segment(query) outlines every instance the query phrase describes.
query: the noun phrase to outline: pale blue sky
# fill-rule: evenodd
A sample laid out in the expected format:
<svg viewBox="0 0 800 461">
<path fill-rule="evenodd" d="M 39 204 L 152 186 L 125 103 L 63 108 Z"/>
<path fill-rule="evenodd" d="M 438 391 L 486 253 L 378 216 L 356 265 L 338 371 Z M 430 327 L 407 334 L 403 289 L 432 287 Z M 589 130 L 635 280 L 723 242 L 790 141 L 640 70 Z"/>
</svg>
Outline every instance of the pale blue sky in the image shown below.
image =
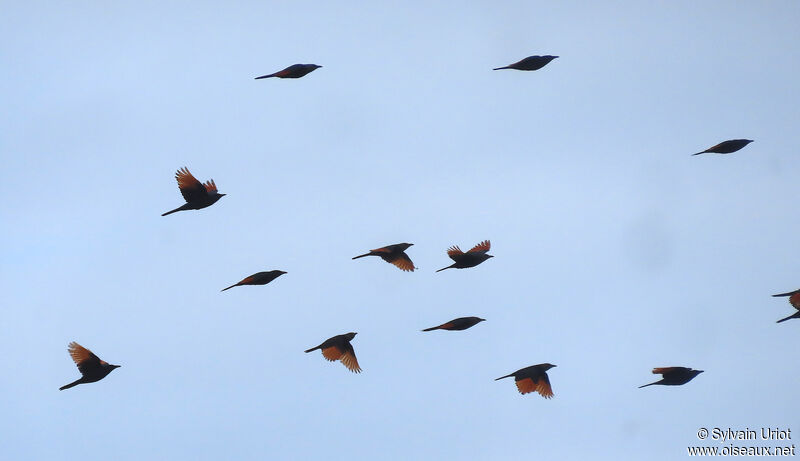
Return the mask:
<svg viewBox="0 0 800 461">
<path fill-rule="evenodd" d="M 7 354 L 0 383 L 0 445 L 8 460 L 502 459 L 681 459 L 700 428 L 788 427 L 797 432 L 800 320 L 774 324 L 795 310 L 772 294 L 800 288 L 797 131 L 800 120 L 800 4 L 793 2 L 438 2 L 382 2 L 353 6 L 323 2 L 59 3 L 6 2 L 0 20 L 0 89 L 5 110 L 0 111 L 1 277 L 0 343 Z M 184 165 L 202 182 L 212 177 L 225 197 L 205 210 L 158 216 L 182 203 L 173 174 Z M 65 349 L 73 339 L 120 368 L 98 383 L 57 391 L 79 376 Z M 559 365 L 549 372 L 555 399 L 519 395 L 511 381 L 492 379 L 541 361 Z M 353 343 L 363 371 L 359 376 L 304 350 L 348 330 L 359 332 Z M 465 249 L 491 238 L 493 259 L 471 270 L 433 272 L 451 263 L 444 251 L 454 243 Z M 407 274 L 375 258 L 349 259 L 370 249 L 398 242 L 414 242 L 409 254 L 420 270 Z M 707 370 L 685 387 L 636 387 L 658 379 L 650 368 L 674 364 Z M 534 53 L 561 56 L 537 72 L 491 71 Z M 325 66 L 299 80 L 252 79 L 298 62 Z M 219 290 L 255 272 L 275 268 L 289 273 L 266 286 Z M 488 320 L 466 331 L 422 333 L 420 329 L 471 314 Z M 756 140 L 737 154 L 689 156 L 732 137 Z"/>
</svg>

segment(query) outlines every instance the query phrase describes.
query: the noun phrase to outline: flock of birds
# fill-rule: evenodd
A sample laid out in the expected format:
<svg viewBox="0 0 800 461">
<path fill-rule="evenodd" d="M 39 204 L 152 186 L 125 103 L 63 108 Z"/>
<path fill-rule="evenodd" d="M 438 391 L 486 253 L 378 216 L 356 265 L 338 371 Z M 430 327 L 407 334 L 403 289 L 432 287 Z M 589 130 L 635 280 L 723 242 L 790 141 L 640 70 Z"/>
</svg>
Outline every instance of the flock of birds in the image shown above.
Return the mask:
<svg viewBox="0 0 800 461">
<path fill-rule="evenodd" d="M 187 168 L 183 167 L 176 172 L 178 187 L 186 203 L 161 215 L 165 216 L 180 211 L 203 209 L 212 205 L 226 194 L 220 194 L 212 178 L 203 184 L 193 176 Z M 107 363 L 87 349 L 75 342 L 70 342 L 68 352 L 82 374 L 81 378 L 60 388 L 64 390 L 80 384 L 99 381 L 120 366 Z M 552 398 L 554 394 L 546 371 L 557 366 L 549 363 L 542 363 L 517 370 L 496 380 L 513 377 L 520 394 L 537 392 L 544 398 Z M 361 372 L 351 341 L 358 333 L 350 332 L 332 337 L 305 352 L 320 350 L 324 358 L 330 361 L 341 361 L 346 368 L 355 373 Z M 454 263 L 435 272 L 453 268 L 460 269 L 475 267 L 494 256 L 487 254 L 492 244 L 486 239 L 464 253 L 458 246 L 449 247 L 447 254 Z M 376 256 L 404 271 L 414 271 L 416 267 L 406 252 L 414 244 L 408 243 L 399 243 L 371 250 L 367 253 L 353 257 L 353 260 L 369 256 Z M 655 367 L 651 373 L 663 375 L 661 380 L 640 386 L 640 388 L 654 385 L 684 385 L 704 371 L 685 367 Z M 559 56 L 545 55 L 527 57 L 515 63 L 494 70 L 511 69 L 525 71 L 539 70 Z M 277 72 L 255 78 L 300 78 L 321 67 L 315 64 L 295 64 Z M 251 275 L 221 291 L 244 285 L 266 285 L 287 272 L 279 270 L 271 270 Z M 460 331 L 468 329 L 485 320 L 478 317 L 460 317 L 437 326 L 424 329 L 423 332 L 438 330 Z M 740 150 L 753 141 L 748 139 L 725 140 L 692 156 L 707 153 L 729 154 Z M 797 312 L 778 321 L 778 323 L 794 318 L 800 318 L 800 289 L 790 292 L 772 295 L 776 297 L 787 297 Z"/>
</svg>

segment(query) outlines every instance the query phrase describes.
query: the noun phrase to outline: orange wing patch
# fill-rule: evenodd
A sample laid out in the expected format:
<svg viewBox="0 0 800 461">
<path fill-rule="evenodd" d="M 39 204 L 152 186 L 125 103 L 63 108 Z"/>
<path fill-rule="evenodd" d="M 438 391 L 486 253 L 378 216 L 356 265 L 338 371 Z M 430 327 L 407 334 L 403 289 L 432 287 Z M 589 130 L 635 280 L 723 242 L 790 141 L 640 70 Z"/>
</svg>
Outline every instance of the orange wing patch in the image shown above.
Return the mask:
<svg viewBox="0 0 800 461">
<path fill-rule="evenodd" d="M 468 253 L 473 253 L 480 252 L 484 253 L 489 251 L 490 249 L 490 240 L 486 240 L 481 242 L 468 251 Z"/>
<path fill-rule="evenodd" d="M 414 271 L 415 267 L 413 263 L 410 259 L 406 254 L 402 254 L 390 262 L 395 266 L 404 271 Z"/>
<path fill-rule="evenodd" d="M 536 391 L 537 387 L 536 383 L 530 378 L 525 378 L 516 382 L 519 391 L 522 395 Z"/>
<path fill-rule="evenodd" d="M 663 374 L 668 373 L 674 370 L 676 368 L 674 367 L 662 367 L 660 368 L 654 368 L 652 372 L 654 374 Z"/>
<path fill-rule="evenodd" d="M 448 322 L 446 323 L 441 325 L 436 328 L 448 330 L 451 328 L 452 328 L 452 322 Z"/>
<path fill-rule="evenodd" d="M 83 347 L 74 341 L 69 344 L 68 349 L 72 359 L 77 365 L 93 357 L 96 357 L 91 351 Z"/>
<path fill-rule="evenodd" d="M 789 297 L 789 301 L 792 306 L 799 310 L 800 310 L 800 293 L 795 293 Z"/>
<path fill-rule="evenodd" d="M 341 360 L 345 367 L 351 371 L 355 373 L 359 373 L 362 371 L 353 352 L 349 351 L 341 355 Z"/>
<path fill-rule="evenodd" d="M 370 250 L 370 253 L 388 253 L 391 251 L 386 248 L 388 247 L 383 247 L 381 248 Z"/>
<path fill-rule="evenodd" d="M 335 346 L 322 349 L 322 353 L 325 358 L 330 361 L 336 361 L 340 359 L 344 354 L 339 348 Z"/>
<path fill-rule="evenodd" d="M 548 399 L 553 397 L 553 393 L 547 376 L 545 375 L 537 382 L 532 379 L 534 378 L 525 378 L 516 382 L 518 389 L 521 394 L 525 394 L 533 392 L 537 392 L 543 397 Z"/>
<path fill-rule="evenodd" d="M 204 184 L 205 188 L 208 193 L 215 193 L 218 191 L 215 183 L 213 179 L 210 179 Z"/>
<path fill-rule="evenodd" d="M 455 255 L 459 255 L 463 254 L 463 251 L 457 246 L 451 246 L 447 251 L 448 256 L 452 257 L 451 258 Z"/>
<path fill-rule="evenodd" d="M 254 278 L 253 276 L 249 276 L 237 283 L 237 285 L 250 284 L 253 282 Z"/>
</svg>

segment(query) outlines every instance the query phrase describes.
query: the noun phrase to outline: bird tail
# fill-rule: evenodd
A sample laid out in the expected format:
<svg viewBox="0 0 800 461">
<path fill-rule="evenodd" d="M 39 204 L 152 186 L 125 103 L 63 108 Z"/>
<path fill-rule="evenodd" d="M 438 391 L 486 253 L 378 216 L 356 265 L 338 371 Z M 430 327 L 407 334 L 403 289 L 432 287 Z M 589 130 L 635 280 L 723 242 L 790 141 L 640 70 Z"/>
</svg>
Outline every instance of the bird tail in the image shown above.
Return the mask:
<svg viewBox="0 0 800 461">
<path fill-rule="evenodd" d="M 164 213 L 160 216 L 165 216 L 182 210 L 182 207 L 178 207 L 178 208 L 172 210 Z"/>
<path fill-rule="evenodd" d="M 783 297 L 790 296 L 797 293 L 797 290 L 793 291 L 784 293 L 776 294 L 772 295 L 772 297 Z"/>
<path fill-rule="evenodd" d="M 440 326 L 435 326 L 437 327 L 433 327 L 421 330 L 421 331 L 426 332 L 436 330 L 440 328 Z"/>
<path fill-rule="evenodd" d="M 497 70 L 510 69 L 509 65 L 504 67 L 495 68 L 492 70 Z"/>
<path fill-rule="evenodd" d="M 268 74 L 270 75 L 265 75 L 254 78 L 256 79 L 263 79 L 273 77 L 276 75 L 274 74 Z"/>
<path fill-rule="evenodd" d="M 365 253 L 367 254 L 363 254 L 352 258 L 353 260 L 368 256 L 372 255 L 370 254 L 372 253 Z"/>
<path fill-rule="evenodd" d="M 320 348 L 320 346 L 319 346 L 303 351 L 306 353 L 307 353 L 311 352 Z"/>
<path fill-rule="evenodd" d="M 444 271 L 442 270 L 448 269 L 452 267 L 452 265 L 450 266 L 448 266 L 444 268 L 440 269 L 435 272 L 437 272 Z"/>
<path fill-rule="evenodd" d="M 221 292 L 223 292 L 234 287 L 238 286 L 240 284 L 236 283 L 238 284 L 235 284 L 221 290 Z"/>
<path fill-rule="evenodd" d="M 496 378 L 495 381 L 506 378 L 514 376 L 514 375 L 512 372 L 511 374 L 503 376 L 499 378 Z"/>
<path fill-rule="evenodd" d="M 779 320 L 775 323 L 780 323 L 788 320 L 794 318 L 800 318 L 800 311 L 797 312 L 785 318 Z"/>
<path fill-rule="evenodd" d="M 59 390 L 63 390 L 68 389 L 77 385 L 81 383 L 82 382 L 82 378 L 63 386 L 59 388 Z"/>
<path fill-rule="evenodd" d="M 691 155 L 693 156 L 703 154 L 708 152 L 704 151 L 703 152 L 699 152 Z"/>
<path fill-rule="evenodd" d="M 656 384 L 661 381 L 658 381 L 644 385 L 638 387 L 638 388 L 642 388 Z"/>
</svg>

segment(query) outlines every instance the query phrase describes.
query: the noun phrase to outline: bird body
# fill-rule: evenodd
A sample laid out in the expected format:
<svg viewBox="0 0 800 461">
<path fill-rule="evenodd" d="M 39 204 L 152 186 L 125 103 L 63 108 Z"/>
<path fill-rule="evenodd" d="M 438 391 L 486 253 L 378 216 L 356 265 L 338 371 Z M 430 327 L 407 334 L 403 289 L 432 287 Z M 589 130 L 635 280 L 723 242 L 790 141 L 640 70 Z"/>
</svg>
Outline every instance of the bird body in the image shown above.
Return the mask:
<svg viewBox="0 0 800 461">
<path fill-rule="evenodd" d="M 404 251 L 414 244 L 406 243 L 399 243 L 372 250 L 369 252 L 352 258 L 353 260 L 369 256 L 379 256 L 385 261 L 394 265 L 404 271 L 413 271 L 416 269 L 413 263 L 409 257 Z"/>
<path fill-rule="evenodd" d="M 536 56 L 530 56 L 510 65 L 493 69 L 494 70 L 510 69 L 526 71 L 534 71 L 540 69 L 559 56 L 546 55 L 542 56 L 534 55 Z"/>
<path fill-rule="evenodd" d="M 254 274 L 247 277 L 239 282 L 221 290 L 221 291 L 225 291 L 229 289 L 237 286 L 248 285 L 264 285 L 272 281 L 278 277 L 282 275 L 288 273 L 280 270 L 271 270 L 273 271 L 259 272 Z"/>
<path fill-rule="evenodd" d="M 334 361 L 340 360 L 344 366 L 354 373 L 359 373 L 362 371 L 359 365 L 352 346 L 350 342 L 353 340 L 357 333 L 352 332 L 335 336 L 328 339 L 319 345 L 303 352 L 309 353 L 320 348 L 325 360 Z"/>
<path fill-rule="evenodd" d="M 690 381 L 699 374 L 703 372 L 703 370 L 695 370 L 691 368 L 683 367 L 663 367 L 659 368 L 654 368 L 652 372 L 654 374 L 662 374 L 662 379 L 658 381 L 644 385 L 638 387 L 641 388 L 653 385 L 682 385 Z"/>
<path fill-rule="evenodd" d="M 270 74 L 257 77 L 254 79 L 262 79 L 274 77 L 283 78 L 294 78 L 294 79 L 302 77 L 322 66 L 314 64 L 294 64 L 280 71 Z"/>
<path fill-rule="evenodd" d="M 696 153 L 691 155 L 699 155 L 705 153 L 712 153 L 727 154 L 735 152 L 741 149 L 753 141 L 754 140 L 742 139 L 735 139 L 733 140 L 728 140 L 724 141 L 701 152 Z"/>
<path fill-rule="evenodd" d="M 189 210 L 198 210 L 209 206 L 215 203 L 222 197 L 226 195 L 218 193 L 216 185 L 212 178 L 203 184 L 192 175 L 185 166 L 177 171 L 176 178 L 178 185 L 180 191 L 187 203 L 177 208 L 162 214 L 164 216 L 180 211 Z"/>
<path fill-rule="evenodd" d="M 453 331 L 459 331 L 467 329 L 473 326 L 482 321 L 485 321 L 485 319 L 480 318 L 472 316 L 474 317 L 463 317 L 454 319 L 441 325 L 425 329 L 420 331 L 426 332 L 439 329 Z"/>
<path fill-rule="evenodd" d="M 89 350 L 74 342 L 70 342 L 68 349 L 71 357 L 76 364 L 82 376 L 80 379 L 59 388 L 59 390 L 66 390 L 79 384 L 96 382 L 107 376 L 111 372 L 120 365 L 112 365 L 100 359 Z"/>
<path fill-rule="evenodd" d="M 798 312 L 777 321 L 776 323 L 780 323 L 794 318 L 800 318 L 800 290 L 795 290 L 795 291 L 773 295 L 773 297 L 788 297 L 789 302 Z"/>
<path fill-rule="evenodd" d="M 515 379 L 515 383 L 520 393 L 525 394 L 532 392 L 537 392 L 544 398 L 549 399 L 553 397 L 553 394 L 549 378 L 546 372 L 550 369 L 557 366 L 549 363 L 544 363 L 527 367 L 516 371 L 508 375 L 495 379 L 496 381 L 502 379 L 513 376 Z"/>
<path fill-rule="evenodd" d="M 466 252 L 464 252 L 457 246 L 453 246 L 447 250 L 448 256 L 455 262 L 451 265 L 436 271 L 439 272 L 451 268 L 456 268 L 458 269 L 474 267 L 488 259 L 494 256 L 486 254 L 490 249 L 490 240 L 485 240 Z"/>
</svg>

